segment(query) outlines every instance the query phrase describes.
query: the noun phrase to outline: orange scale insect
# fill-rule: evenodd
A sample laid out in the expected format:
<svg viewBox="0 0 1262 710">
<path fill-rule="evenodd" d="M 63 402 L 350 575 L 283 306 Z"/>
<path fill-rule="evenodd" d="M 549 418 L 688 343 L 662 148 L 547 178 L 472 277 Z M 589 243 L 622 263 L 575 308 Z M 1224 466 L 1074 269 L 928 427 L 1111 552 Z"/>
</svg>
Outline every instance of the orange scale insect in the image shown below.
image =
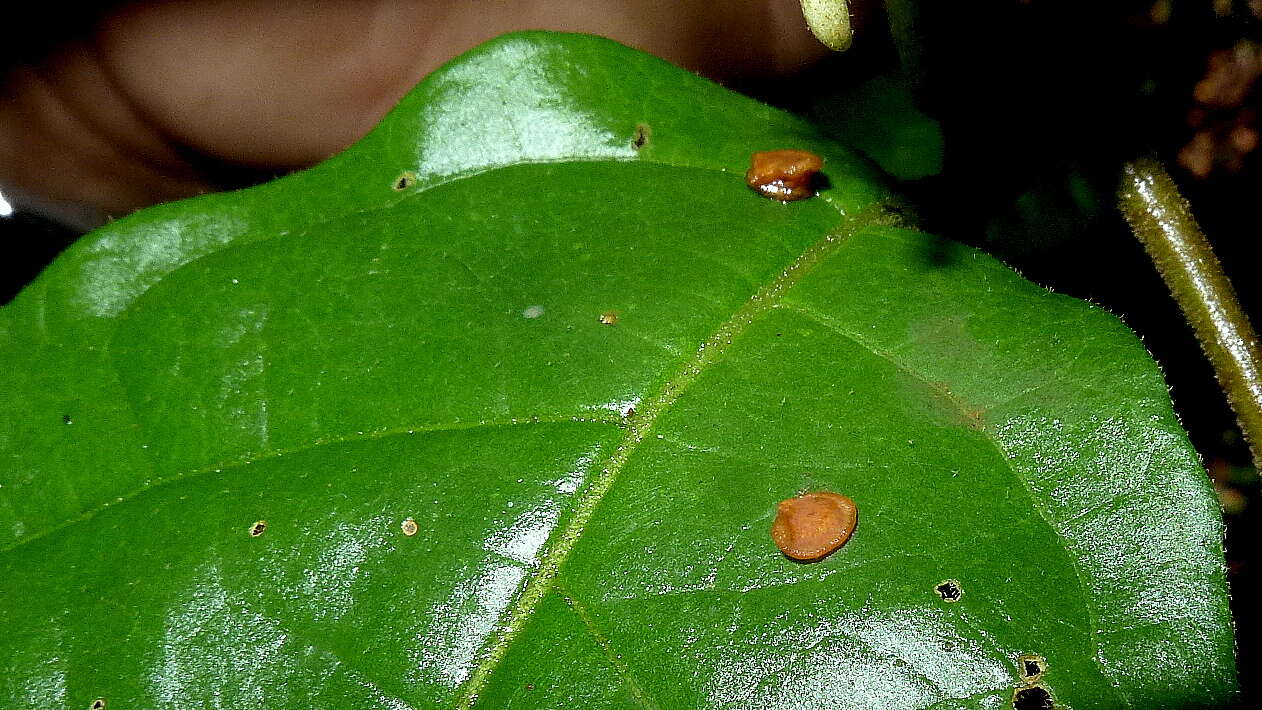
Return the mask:
<svg viewBox="0 0 1262 710">
<path fill-rule="evenodd" d="M 751 156 L 751 164 L 745 176 L 747 186 L 766 197 L 784 202 L 801 200 L 814 196 L 816 177 L 823 166 L 823 158 L 810 152 L 798 150 L 775 150 L 755 153 Z"/>
<path fill-rule="evenodd" d="M 771 536 L 776 545 L 786 556 L 799 561 L 814 561 L 822 559 L 845 544 L 851 536 L 857 523 L 857 507 L 853 500 L 846 496 L 830 492 L 821 491 L 805 493 L 780 502 L 771 529 Z"/>
</svg>

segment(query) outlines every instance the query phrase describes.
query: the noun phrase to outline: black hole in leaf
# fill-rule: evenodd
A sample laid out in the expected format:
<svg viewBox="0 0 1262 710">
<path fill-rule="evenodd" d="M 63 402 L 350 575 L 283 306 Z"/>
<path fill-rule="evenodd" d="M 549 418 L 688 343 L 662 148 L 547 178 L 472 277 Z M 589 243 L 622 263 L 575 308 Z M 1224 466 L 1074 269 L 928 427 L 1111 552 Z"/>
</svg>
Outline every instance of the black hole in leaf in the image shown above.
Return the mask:
<svg viewBox="0 0 1262 710">
<path fill-rule="evenodd" d="M 1013 697 L 1013 710 L 1053 710 L 1054 703 L 1049 692 L 1040 685 L 1018 690 Z"/>
<path fill-rule="evenodd" d="M 935 588 L 941 599 L 948 602 L 957 602 L 962 596 L 962 589 L 959 583 L 954 580 L 947 580 L 938 584 Z"/>
<path fill-rule="evenodd" d="M 250 527 L 249 534 L 253 537 L 257 537 L 263 534 L 267 526 L 266 521 L 261 520 L 256 522 Z"/>
<path fill-rule="evenodd" d="M 418 176 L 413 171 L 408 171 L 401 174 L 395 181 L 391 187 L 396 191 L 400 191 L 405 190 L 415 185 L 418 180 Z"/>
<path fill-rule="evenodd" d="M 1027 684 L 1032 684 L 1040 678 L 1047 669 L 1047 665 L 1046 660 L 1037 654 L 1028 653 L 1021 655 L 1018 659 L 1018 664 L 1021 675 Z"/>
<path fill-rule="evenodd" d="M 90 706 L 90 710 L 103 710 L 106 708 L 107 704 L 106 700 L 103 698 L 97 698 L 92 702 Z"/>
<path fill-rule="evenodd" d="M 821 172 L 812 176 L 811 181 L 811 187 L 816 192 L 827 190 L 831 188 L 832 184 L 827 175 Z"/>
</svg>

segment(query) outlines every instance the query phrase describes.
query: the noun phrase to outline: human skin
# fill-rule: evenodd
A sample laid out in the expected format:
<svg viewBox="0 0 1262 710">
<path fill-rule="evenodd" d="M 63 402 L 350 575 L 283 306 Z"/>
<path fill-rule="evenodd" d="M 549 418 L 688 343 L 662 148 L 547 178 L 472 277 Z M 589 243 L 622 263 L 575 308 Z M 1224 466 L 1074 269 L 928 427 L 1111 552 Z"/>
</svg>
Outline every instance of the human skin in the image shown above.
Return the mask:
<svg viewBox="0 0 1262 710">
<path fill-rule="evenodd" d="M 720 81 L 786 78 L 828 54 L 810 34 L 795 0 L 586 0 L 580 3 L 538 0 L 394 0 L 300 3 L 283 0 L 185 0 L 129 4 L 111 12 L 85 36 L 68 41 L 37 63 L 10 68 L 0 85 L 0 190 L 69 223 L 84 226 L 152 204 L 224 188 L 230 175 L 280 173 L 319 162 L 363 136 L 405 92 L 442 63 L 496 35 L 523 28 L 600 33 Z"/>
</svg>

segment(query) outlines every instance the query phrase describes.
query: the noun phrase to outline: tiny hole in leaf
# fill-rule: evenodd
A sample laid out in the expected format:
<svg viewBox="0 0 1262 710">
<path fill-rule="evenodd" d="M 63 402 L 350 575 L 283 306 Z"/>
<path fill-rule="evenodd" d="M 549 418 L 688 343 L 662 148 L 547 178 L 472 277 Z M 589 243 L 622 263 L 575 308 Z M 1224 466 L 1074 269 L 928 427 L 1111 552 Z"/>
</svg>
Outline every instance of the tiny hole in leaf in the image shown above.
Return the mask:
<svg viewBox="0 0 1262 710">
<path fill-rule="evenodd" d="M 267 522 L 264 520 L 259 520 L 252 524 L 249 530 L 250 537 L 257 537 L 263 534 L 267 526 Z"/>
<path fill-rule="evenodd" d="M 1055 704 L 1050 694 L 1044 687 L 1036 685 L 1031 687 L 1021 688 L 1014 692 L 1012 703 L 1014 710 L 1053 710 Z"/>
<path fill-rule="evenodd" d="M 962 587 L 958 581 L 952 579 L 941 582 L 935 586 L 935 590 L 943 601 L 950 602 L 955 602 L 959 601 L 963 593 Z"/>
<path fill-rule="evenodd" d="M 418 524 L 411 518 L 406 518 L 401 525 L 401 529 L 405 536 L 414 536 L 418 531 Z"/>
<path fill-rule="evenodd" d="M 641 123 L 636 125 L 633 137 L 632 144 L 633 149 L 638 151 L 648 144 L 651 133 L 650 127 L 646 124 Z"/>
<path fill-rule="evenodd" d="M 1024 681 L 1029 682 L 1033 682 L 1039 679 L 1046 670 L 1047 666 L 1045 659 L 1035 654 L 1024 654 L 1018 660 L 1020 667 L 1020 671 Z"/>
<path fill-rule="evenodd" d="M 418 181 L 418 177 L 416 173 L 412 171 L 406 171 L 399 176 L 394 182 L 392 187 L 396 191 L 402 191 L 415 185 Z"/>
<path fill-rule="evenodd" d="M 92 710 L 104 710 L 107 706 L 107 702 L 105 698 L 98 698 L 93 700 L 89 707 Z"/>
</svg>

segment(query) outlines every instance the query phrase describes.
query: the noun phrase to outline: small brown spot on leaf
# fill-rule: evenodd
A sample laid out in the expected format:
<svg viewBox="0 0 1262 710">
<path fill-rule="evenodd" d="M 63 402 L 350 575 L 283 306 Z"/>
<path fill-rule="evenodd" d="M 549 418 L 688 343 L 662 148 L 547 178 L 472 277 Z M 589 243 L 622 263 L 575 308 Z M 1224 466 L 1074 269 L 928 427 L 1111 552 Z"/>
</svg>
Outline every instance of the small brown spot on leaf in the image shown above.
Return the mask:
<svg viewBox="0 0 1262 710">
<path fill-rule="evenodd" d="M 749 187 L 765 197 L 786 202 L 805 199 L 814 196 L 817 177 L 824 164 L 822 158 L 809 152 L 798 150 L 775 150 L 755 153 L 751 156 L 751 165 L 746 174 L 746 182 Z"/>
<path fill-rule="evenodd" d="M 852 499 L 836 493 L 820 491 L 806 493 L 780 502 L 771 529 L 771 536 L 776 545 L 787 556 L 798 561 L 815 561 L 823 558 L 842 546 L 851 537 L 857 521 L 857 507 Z"/>
<path fill-rule="evenodd" d="M 410 537 L 416 535 L 418 531 L 418 524 L 411 518 L 407 518 L 401 523 L 401 528 L 404 535 Z"/>
<path fill-rule="evenodd" d="M 416 173 L 412 171 L 405 171 L 396 178 L 392 186 L 395 191 L 403 191 L 415 185 L 419 179 Z"/>
<path fill-rule="evenodd" d="M 606 325 L 616 325 L 619 318 L 618 313 L 613 311 L 609 311 L 602 313 L 599 317 L 599 323 Z"/>
<path fill-rule="evenodd" d="M 264 520 L 259 520 L 252 524 L 249 529 L 249 533 L 251 537 L 257 537 L 263 534 L 267 526 L 267 522 Z"/>
<path fill-rule="evenodd" d="M 935 591 L 943 601 L 950 602 L 957 602 L 961 599 L 963 592 L 962 586 L 958 580 L 950 579 L 941 582 L 935 586 Z"/>
<path fill-rule="evenodd" d="M 632 145 L 633 149 L 638 151 L 648 144 L 651 134 L 651 128 L 646 124 L 641 123 L 636 126 L 633 136 Z"/>
</svg>

